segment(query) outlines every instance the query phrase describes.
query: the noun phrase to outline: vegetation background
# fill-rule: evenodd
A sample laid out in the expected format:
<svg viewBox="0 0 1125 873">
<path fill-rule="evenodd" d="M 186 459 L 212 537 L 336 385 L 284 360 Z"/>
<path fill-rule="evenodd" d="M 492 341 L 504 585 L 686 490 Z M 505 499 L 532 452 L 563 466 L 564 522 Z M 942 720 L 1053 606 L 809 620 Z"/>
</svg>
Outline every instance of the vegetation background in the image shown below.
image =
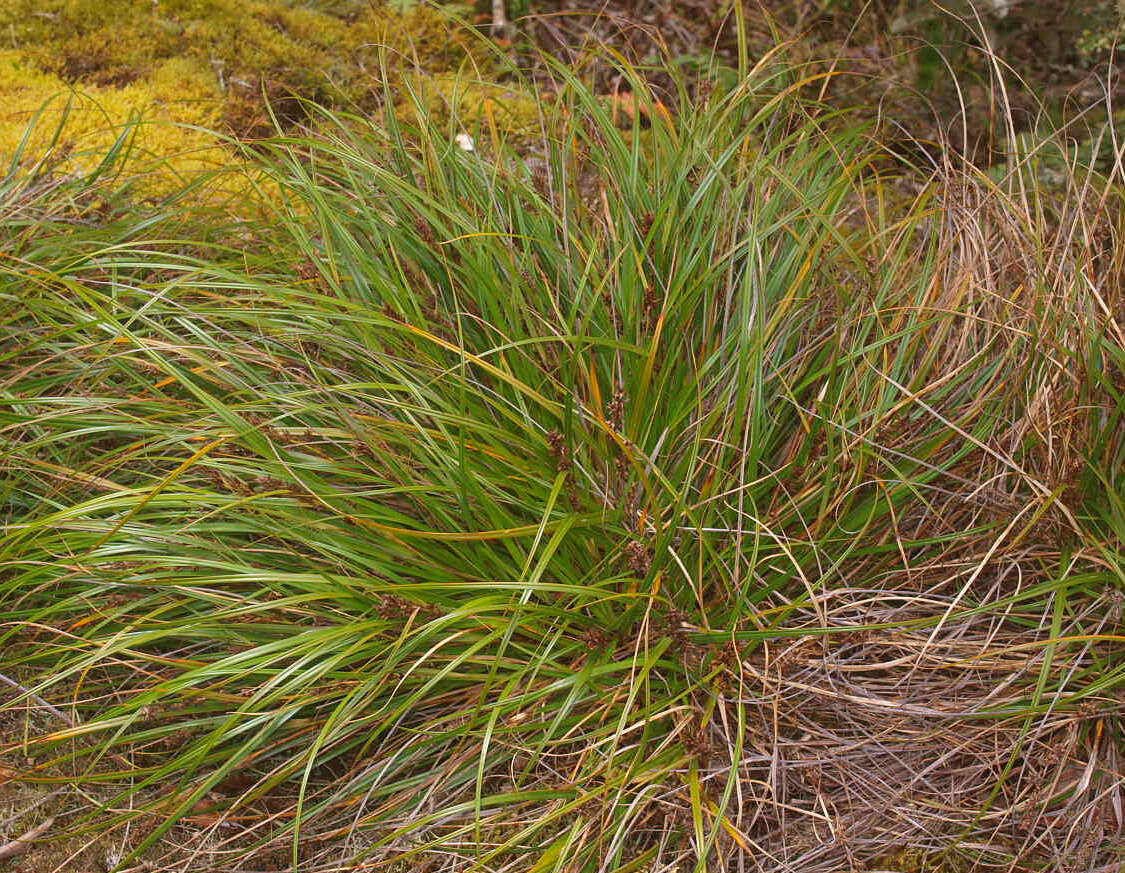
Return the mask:
<svg viewBox="0 0 1125 873">
<path fill-rule="evenodd" d="M 1125 318 L 1119 9 L 1108 3 L 683 2 L 453 4 L 204 0 L 6 0 L 0 7 L 0 781 L 0 870 L 844 871 L 1117 871 L 1125 861 L 1125 546 Z"/>
</svg>

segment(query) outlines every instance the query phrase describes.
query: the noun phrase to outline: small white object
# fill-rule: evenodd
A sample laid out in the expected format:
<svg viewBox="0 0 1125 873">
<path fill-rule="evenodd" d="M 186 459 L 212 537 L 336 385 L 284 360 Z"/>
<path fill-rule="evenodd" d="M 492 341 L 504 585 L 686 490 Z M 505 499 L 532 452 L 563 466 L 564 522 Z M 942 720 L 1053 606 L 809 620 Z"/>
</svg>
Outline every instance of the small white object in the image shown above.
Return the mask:
<svg viewBox="0 0 1125 873">
<path fill-rule="evenodd" d="M 475 151 L 475 147 L 474 142 L 471 136 L 465 133 L 459 133 L 454 138 L 457 146 L 464 151 L 469 152 Z"/>
</svg>

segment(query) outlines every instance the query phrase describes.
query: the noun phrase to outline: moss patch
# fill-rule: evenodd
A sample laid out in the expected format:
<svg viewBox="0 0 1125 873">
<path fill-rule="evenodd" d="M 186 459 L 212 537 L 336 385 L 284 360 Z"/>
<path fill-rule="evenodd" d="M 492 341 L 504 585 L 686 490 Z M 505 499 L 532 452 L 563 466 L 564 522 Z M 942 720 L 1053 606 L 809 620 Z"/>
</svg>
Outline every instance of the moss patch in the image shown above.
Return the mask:
<svg viewBox="0 0 1125 873">
<path fill-rule="evenodd" d="M 172 193 L 205 175 L 214 180 L 200 189 L 207 199 L 239 202 L 243 210 L 254 201 L 255 183 L 247 174 L 236 172 L 241 160 L 222 137 L 210 131 L 220 120 L 222 102 L 213 79 L 187 59 L 179 58 L 162 62 L 144 79 L 122 87 L 103 85 L 71 90 L 58 75 L 37 69 L 20 51 L 0 51 L 0 157 L 6 164 L 16 157 L 27 166 L 47 157 L 55 171 L 80 175 L 92 174 L 119 139 L 128 146 L 128 158 L 118 165 L 137 179 L 140 196 L 160 197 Z"/>
<path fill-rule="evenodd" d="M 496 137 L 500 133 L 520 139 L 534 136 L 542 127 L 541 114 L 543 107 L 534 94 L 521 84 L 514 82 L 499 84 L 475 79 L 455 73 L 413 76 L 409 84 L 417 99 L 399 101 L 399 108 L 408 118 L 413 115 L 417 107 L 435 117 L 445 120 L 452 118 L 458 126 L 467 130 L 479 126 Z"/>
<path fill-rule="evenodd" d="M 382 95 L 380 55 L 398 68 L 440 74 L 474 60 L 471 35 L 453 30 L 443 15 L 422 5 L 401 13 L 379 6 L 367 6 L 348 17 L 262 0 L 10 0 L 0 5 L 0 35 L 8 46 L 0 50 L 0 161 L 7 163 L 17 153 L 26 164 L 39 159 L 66 118 L 54 150 L 64 172 L 90 172 L 130 122 L 140 122 L 133 133 L 129 170 L 144 174 L 139 190 L 147 197 L 171 193 L 191 177 L 240 164 L 232 147 L 212 129 L 251 139 L 275 132 L 274 115 L 283 125 L 304 119 L 303 99 L 368 114 L 376 114 Z M 227 173 L 220 192 L 245 203 L 251 180 Z M 25 132 L 34 121 L 34 131 L 25 141 Z"/>
<path fill-rule="evenodd" d="M 261 109 L 263 95 L 273 98 L 284 122 L 299 114 L 299 102 L 287 98 L 292 95 L 330 105 L 370 110 L 378 96 L 378 55 L 385 46 L 393 57 L 431 71 L 454 69 L 471 54 L 469 35 L 451 31 L 443 15 L 423 5 L 401 13 L 379 6 L 365 8 L 350 19 L 262 0 L 157 0 L 9 0 L 0 9 L 0 33 L 41 71 L 52 73 L 66 82 L 103 87 L 121 87 L 148 80 L 173 59 L 189 61 L 194 72 L 205 72 L 222 94 L 225 118 L 236 135 L 258 134 L 269 119 Z"/>
</svg>

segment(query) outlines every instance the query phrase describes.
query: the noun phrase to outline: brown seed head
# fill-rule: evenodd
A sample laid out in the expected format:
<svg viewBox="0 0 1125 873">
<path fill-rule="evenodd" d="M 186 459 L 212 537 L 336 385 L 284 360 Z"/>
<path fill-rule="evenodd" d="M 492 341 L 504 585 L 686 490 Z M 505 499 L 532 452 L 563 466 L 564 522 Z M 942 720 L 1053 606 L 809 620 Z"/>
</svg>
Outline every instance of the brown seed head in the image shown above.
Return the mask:
<svg viewBox="0 0 1125 873">
<path fill-rule="evenodd" d="M 630 569 L 639 576 L 645 576 L 651 567 L 652 559 L 651 553 L 646 545 L 637 540 L 633 540 L 628 543 L 625 548 L 625 552 Z"/>
</svg>

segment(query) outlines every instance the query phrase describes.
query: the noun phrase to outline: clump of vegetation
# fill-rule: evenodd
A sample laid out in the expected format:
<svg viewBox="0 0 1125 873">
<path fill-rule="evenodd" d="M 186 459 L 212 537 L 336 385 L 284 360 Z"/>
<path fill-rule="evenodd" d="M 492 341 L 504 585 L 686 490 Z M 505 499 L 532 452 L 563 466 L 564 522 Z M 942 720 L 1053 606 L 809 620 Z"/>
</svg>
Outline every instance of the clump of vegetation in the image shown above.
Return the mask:
<svg viewBox="0 0 1125 873">
<path fill-rule="evenodd" d="M 101 224 L 74 218 L 77 205 L 113 193 L 113 173 L 55 183 L 10 178 L 0 190 L 0 427 L 3 433 L 0 672 L 17 677 L 29 760 L 12 777 L 95 787 L 58 827 L 117 835 L 122 870 L 143 852 L 159 868 L 184 854 L 308 871 L 397 863 L 415 869 L 654 870 L 857 868 L 897 851 L 924 870 L 1118 861 L 1125 568 L 1125 298 L 1119 176 L 1072 171 L 1057 198 L 1023 162 L 996 180 L 950 158 L 905 195 L 865 130 L 800 95 L 800 74 L 763 64 L 729 91 L 662 113 L 634 69 L 619 70 L 634 109 L 629 132 L 607 102 L 562 69 L 555 99 L 542 103 L 538 164 L 497 142 L 466 153 L 419 93 L 408 114 L 389 101 L 379 121 L 317 109 L 317 134 L 260 142 L 254 158 L 277 186 L 276 214 L 216 240 L 207 215 L 119 216 Z"/>
</svg>

